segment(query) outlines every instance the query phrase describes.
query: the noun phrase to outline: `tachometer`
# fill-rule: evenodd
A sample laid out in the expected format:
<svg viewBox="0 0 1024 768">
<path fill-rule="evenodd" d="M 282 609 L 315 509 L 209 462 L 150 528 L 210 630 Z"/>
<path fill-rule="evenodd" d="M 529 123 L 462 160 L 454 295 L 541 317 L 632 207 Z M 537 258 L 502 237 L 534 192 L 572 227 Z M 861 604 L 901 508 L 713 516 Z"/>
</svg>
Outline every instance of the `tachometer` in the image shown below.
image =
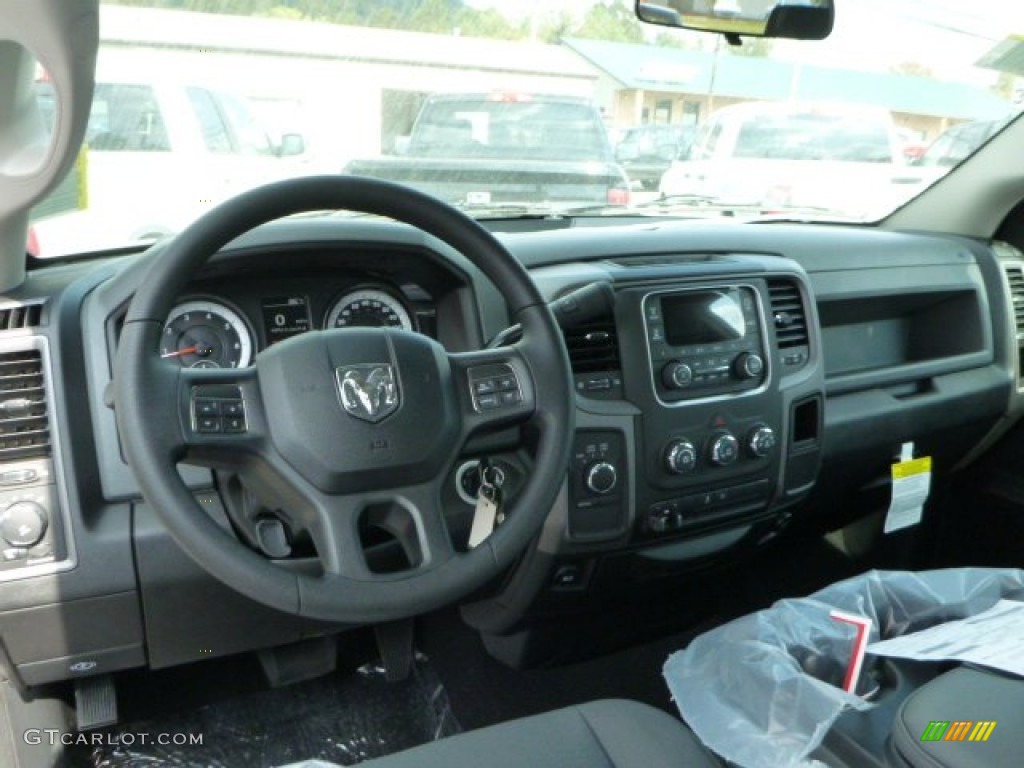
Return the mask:
<svg viewBox="0 0 1024 768">
<path fill-rule="evenodd" d="M 325 329 L 349 327 L 392 327 L 413 330 L 413 325 L 408 312 L 399 300 L 387 292 L 377 289 L 359 289 L 343 296 L 336 301 L 328 312 L 325 323 Z"/>
<path fill-rule="evenodd" d="M 196 300 L 183 303 L 175 307 L 169 315 L 162 335 L 160 351 L 161 357 L 178 360 L 183 367 L 210 368 L 235 368 L 246 367 L 251 363 L 253 355 L 253 340 L 248 327 L 237 312 L 218 302 L 207 300 Z"/>
</svg>

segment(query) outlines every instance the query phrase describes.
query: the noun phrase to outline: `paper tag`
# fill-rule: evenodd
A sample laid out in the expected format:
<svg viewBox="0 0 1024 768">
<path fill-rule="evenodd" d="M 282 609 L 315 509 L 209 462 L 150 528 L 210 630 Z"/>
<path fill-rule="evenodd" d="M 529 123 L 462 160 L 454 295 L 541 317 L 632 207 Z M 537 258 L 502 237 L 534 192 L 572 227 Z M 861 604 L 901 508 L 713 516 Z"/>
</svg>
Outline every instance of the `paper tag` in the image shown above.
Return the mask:
<svg viewBox="0 0 1024 768">
<path fill-rule="evenodd" d="M 481 493 L 477 498 L 468 546 L 471 550 L 488 538 L 495 528 L 498 506 L 492 499 Z"/>
<path fill-rule="evenodd" d="M 923 507 L 929 495 L 932 463 L 931 457 L 911 458 L 913 453 L 913 443 L 904 443 L 900 461 L 892 465 L 892 498 L 883 529 L 886 534 L 920 523 L 923 515 Z"/>
</svg>

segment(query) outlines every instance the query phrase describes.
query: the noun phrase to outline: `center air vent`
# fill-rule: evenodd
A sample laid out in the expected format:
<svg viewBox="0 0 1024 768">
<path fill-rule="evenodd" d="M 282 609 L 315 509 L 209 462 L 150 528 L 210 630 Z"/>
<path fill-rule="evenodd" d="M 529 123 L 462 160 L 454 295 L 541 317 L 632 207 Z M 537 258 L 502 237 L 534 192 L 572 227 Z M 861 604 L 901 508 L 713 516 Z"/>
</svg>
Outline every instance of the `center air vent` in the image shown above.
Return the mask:
<svg viewBox="0 0 1024 768">
<path fill-rule="evenodd" d="M 1006 265 L 1005 268 L 1013 310 L 1016 332 L 1019 340 L 1024 336 L 1024 266 L 1018 265 Z"/>
<path fill-rule="evenodd" d="M 31 457 L 46 456 L 50 455 L 50 440 L 44 379 L 41 353 L 37 350 L 27 350 L 19 352 L 0 353 L 0 462 Z"/>
<path fill-rule="evenodd" d="M 564 330 L 565 340 L 573 372 L 577 374 L 610 371 L 617 371 L 621 369 L 616 328 L 612 318 L 606 318 Z"/>
<path fill-rule="evenodd" d="M 803 302 L 798 284 L 793 279 L 776 278 L 768 280 L 770 322 L 774 326 L 778 350 L 778 361 L 784 366 L 796 368 L 805 364 L 809 358 L 809 340 L 806 310 Z"/>
</svg>

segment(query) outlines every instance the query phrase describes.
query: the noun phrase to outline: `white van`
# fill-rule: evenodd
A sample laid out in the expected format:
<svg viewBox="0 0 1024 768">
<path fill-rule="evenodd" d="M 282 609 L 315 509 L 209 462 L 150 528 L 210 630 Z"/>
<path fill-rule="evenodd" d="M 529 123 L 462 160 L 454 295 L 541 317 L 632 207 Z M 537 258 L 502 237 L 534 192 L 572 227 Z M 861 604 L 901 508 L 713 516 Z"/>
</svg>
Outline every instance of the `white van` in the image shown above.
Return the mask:
<svg viewBox="0 0 1024 768">
<path fill-rule="evenodd" d="M 881 107 L 840 104 L 817 104 L 752 102 L 723 107 L 701 126 L 690 149 L 663 174 L 658 190 L 664 196 L 686 195 L 703 196 L 725 205 L 743 205 L 773 208 L 822 208 L 866 215 L 907 193 L 902 188 L 904 170 L 899 138 L 890 113 Z"/>
<path fill-rule="evenodd" d="M 178 231 L 209 207 L 253 186 L 304 172 L 304 141 L 300 134 L 285 134 L 275 146 L 245 99 L 234 94 L 202 85 L 165 80 L 135 80 L 125 78 L 97 81 L 85 142 L 87 148 L 85 186 L 80 195 L 81 210 L 44 218 L 33 223 L 41 255 L 50 256 L 118 241 L 125 245 L 154 240 Z M 127 187 L 137 191 L 126 203 L 123 192 Z"/>
</svg>

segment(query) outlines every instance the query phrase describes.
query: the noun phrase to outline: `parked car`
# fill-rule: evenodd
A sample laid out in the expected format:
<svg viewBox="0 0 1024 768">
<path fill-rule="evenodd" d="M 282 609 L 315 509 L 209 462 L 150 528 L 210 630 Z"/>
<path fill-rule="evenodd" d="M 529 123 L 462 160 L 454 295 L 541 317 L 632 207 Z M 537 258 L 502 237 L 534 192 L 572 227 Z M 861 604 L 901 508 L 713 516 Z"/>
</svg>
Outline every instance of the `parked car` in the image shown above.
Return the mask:
<svg viewBox="0 0 1024 768">
<path fill-rule="evenodd" d="M 152 242 L 177 231 L 210 206 L 270 178 L 285 178 L 303 170 L 304 138 L 298 134 L 286 134 L 274 145 L 244 98 L 228 91 L 167 76 L 142 79 L 108 76 L 96 83 L 89 121 L 84 140 L 87 156 L 78 194 L 79 210 L 51 215 L 45 203 L 37 209 L 43 217 L 35 221 L 36 244 L 43 255 L 55 255 L 116 242 L 127 245 L 141 241 Z M 144 184 L 146 192 L 127 201 L 119 200 L 128 184 Z"/>
<path fill-rule="evenodd" d="M 1008 123 L 1007 119 L 1000 120 L 972 121 L 957 124 L 947 129 L 928 146 L 914 164 L 923 168 L 948 169 L 957 165 L 968 157 Z"/>
<path fill-rule="evenodd" d="M 662 177 L 658 188 L 662 196 L 697 196 L 729 204 L 774 207 L 823 207 L 861 216 L 892 203 L 901 191 L 897 185 L 904 165 L 900 143 L 890 113 L 881 107 L 840 104 L 802 104 L 757 102 L 733 105 L 717 111 L 701 126 L 687 156 L 674 162 Z"/>
<path fill-rule="evenodd" d="M 447 201 L 467 207 L 536 204 L 570 207 L 603 204 L 626 205 L 629 201 L 629 186 L 621 166 L 616 163 L 599 111 L 589 100 L 568 96 L 514 92 L 433 94 L 425 101 L 409 136 L 400 139 L 400 156 L 353 160 L 345 168 L 346 173 L 404 183 Z"/>
<path fill-rule="evenodd" d="M 696 127 L 692 125 L 661 125 L 647 124 L 626 129 L 615 147 L 615 157 L 626 171 L 631 183 L 636 183 L 643 189 L 657 189 L 660 179 L 678 156 L 687 154 L 696 132 Z"/>
</svg>

